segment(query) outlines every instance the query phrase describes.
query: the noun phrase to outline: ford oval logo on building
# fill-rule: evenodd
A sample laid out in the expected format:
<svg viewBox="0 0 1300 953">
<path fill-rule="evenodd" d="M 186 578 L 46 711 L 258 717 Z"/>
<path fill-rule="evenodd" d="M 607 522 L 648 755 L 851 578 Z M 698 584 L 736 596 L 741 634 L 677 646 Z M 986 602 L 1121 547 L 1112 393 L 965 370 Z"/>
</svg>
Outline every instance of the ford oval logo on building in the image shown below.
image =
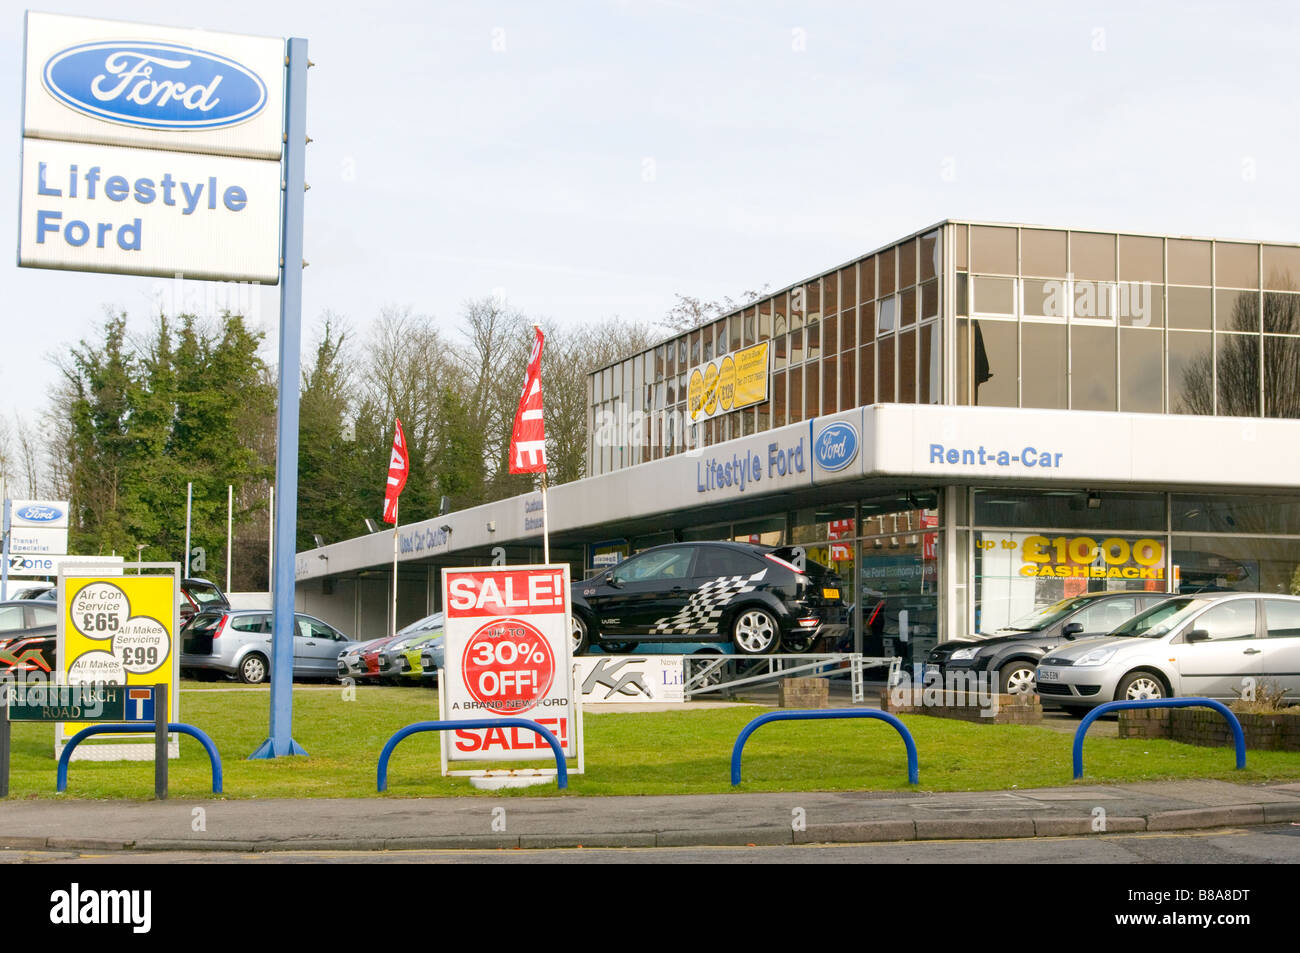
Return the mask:
<svg viewBox="0 0 1300 953">
<path fill-rule="evenodd" d="M 56 507 L 41 505 L 29 505 L 18 509 L 15 514 L 21 519 L 28 522 L 54 522 L 63 518 L 64 514 L 62 510 Z"/>
<path fill-rule="evenodd" d="M 196 130 L 218 128 L 241 123 L 258 114 L 267 104 L 267 86 L 256 73 L 226 57 L 175 44 L 127 41 L 81 44 L 58 52 L 45 63 L 42 75 L 44 86 L 52 96 L 76 111 L 106 121 L 150 129 Z"/>
<path fill-rule="evenodd" d="M 856 457 L 858 450 L 858 433 L 851 423 L 837 422 L 829 425 L 818 435 L 814 447 L 814 453 L 818 464 L 826 471 L 838 471 L 848 466 Z"/>
</svg>

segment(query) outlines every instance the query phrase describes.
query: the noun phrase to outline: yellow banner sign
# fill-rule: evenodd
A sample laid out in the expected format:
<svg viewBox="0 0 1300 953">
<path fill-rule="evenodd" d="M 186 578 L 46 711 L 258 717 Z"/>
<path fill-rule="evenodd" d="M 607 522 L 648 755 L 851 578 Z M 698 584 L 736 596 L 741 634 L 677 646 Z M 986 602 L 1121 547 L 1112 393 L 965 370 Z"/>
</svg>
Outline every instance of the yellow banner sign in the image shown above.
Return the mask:
<svg viewBox="0 0 1300 953">
<path fill-rule="evenodd" d="M 768 354 L 769 342 L 764 342 L 710 361 L 693 369 L 689 375 L 688 396 L 688 408 L 691 419 L 710 418 L 719 414 L 768 401 L 769 359 Z"/>
</svg>

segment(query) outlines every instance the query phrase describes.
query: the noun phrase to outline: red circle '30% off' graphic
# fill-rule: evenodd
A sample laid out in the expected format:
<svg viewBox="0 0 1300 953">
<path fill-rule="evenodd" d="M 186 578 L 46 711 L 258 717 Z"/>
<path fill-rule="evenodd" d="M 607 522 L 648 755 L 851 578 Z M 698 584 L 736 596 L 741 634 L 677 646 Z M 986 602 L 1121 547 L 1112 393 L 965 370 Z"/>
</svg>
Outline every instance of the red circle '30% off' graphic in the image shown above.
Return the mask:
<svg viewBox="0 0 1300 953">
<path fill-rule="evenodd" d="M 464 683 L 472 697 L 490 712 L 501 715 L 518 715 L 534 707 L 548 692 L 554 679 L 556 666 L 554 653 L 547 639 L 535 628 L 522 620 L 509 619 L 486 624 L 473 634 L 461 659 Z"/>
</svg>

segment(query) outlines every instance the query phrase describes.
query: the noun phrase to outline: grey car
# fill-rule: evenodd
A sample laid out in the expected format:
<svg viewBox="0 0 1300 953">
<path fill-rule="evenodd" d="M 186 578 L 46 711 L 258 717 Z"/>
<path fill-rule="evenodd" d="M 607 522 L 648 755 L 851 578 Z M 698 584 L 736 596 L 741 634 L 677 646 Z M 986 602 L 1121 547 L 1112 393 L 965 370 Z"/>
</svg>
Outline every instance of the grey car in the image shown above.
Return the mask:
<svg viewBox="0 0 1300 953">
<path fill-rule="evenodd" d="M 212 673 L 233 676 L 246 683 L 255 684 L 264 682 L 269 678 L 272 643 L 272 614 L 265 610 L 225 610 L 202 611 L 182 628 L 180 666 L 183 672 Z M 326 623 L 309 615 L 298 613 L 295 617 L 293 678 L 337 678 L 339 655 L 356 644 L 350 638 Z"/>
<path fill-rule="evenodd" d="M 1037 667 L 1037 687 L 1043 705 L 1084 710 L 1112 700 L 1194 696 L 1233 700 L 1270 682 L 1293 698 L 1300 697 L 1300 596 L 1222 592 L 1172 597 L 1139 614 L 1105 636 L 1058 645 Z"/>
</svg>

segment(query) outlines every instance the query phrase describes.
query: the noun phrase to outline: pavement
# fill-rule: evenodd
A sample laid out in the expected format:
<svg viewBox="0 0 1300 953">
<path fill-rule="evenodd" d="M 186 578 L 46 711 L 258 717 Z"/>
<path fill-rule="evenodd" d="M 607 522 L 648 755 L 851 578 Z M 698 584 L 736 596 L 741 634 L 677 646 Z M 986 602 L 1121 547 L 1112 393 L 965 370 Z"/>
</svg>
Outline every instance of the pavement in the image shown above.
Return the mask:
<svg viewBox="0 0 1300 953">
<path fill-rule="evenodd" d="M 978 792 L 818 792 L 625 797 L 500 797 L 231 800 L 207 799 L 140 802 L 41 799 L 0 803 L 0 850 L 161 851 L 377 850 L 731 846 L 1076 836 L 1082 834 L 1188 830 L 1300 822 L 1300 783 L 1242 785 L 1221 781 L 1180 781 Z"/>
</svg>

